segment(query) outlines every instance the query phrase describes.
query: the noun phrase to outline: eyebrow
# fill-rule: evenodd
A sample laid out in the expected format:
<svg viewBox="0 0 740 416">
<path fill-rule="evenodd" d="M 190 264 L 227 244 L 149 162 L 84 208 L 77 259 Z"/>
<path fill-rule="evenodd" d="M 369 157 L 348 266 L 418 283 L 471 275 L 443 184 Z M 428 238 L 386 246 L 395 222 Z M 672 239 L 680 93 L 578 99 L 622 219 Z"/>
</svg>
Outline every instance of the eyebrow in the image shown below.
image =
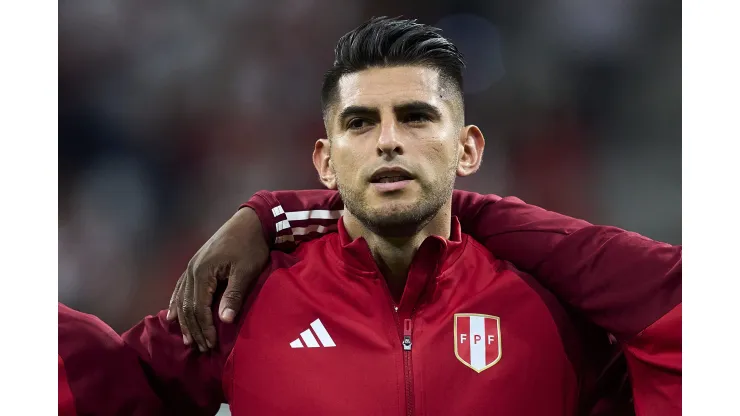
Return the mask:
<svg viewBox="0 0 740 416">
<path fill-rule="evenodd" d="M 415 112 L 421 112 L 430 114 L 433 118 L 440 119 L 443 117 L 439 108 L 431 104 L 421 101 L 411 101 L 394 106 L 394 112 L 396 115 L 401 114 L 405 114 Z M 363 116 L 378 117 L 379 112 L 377 108 L 362 106 L 348 106 L 342 110 L 338 116 L 338 121 L 341 123 L 348 118 L 352 116 Z"/>
<path fill-rule="evenodd" d="M 438 119 L 442 119 L 442 114 L 439 108 L 433 105 L 423 101 L 413 101 L 401 104 L 394 107 L 394 113 L 399 114 L 404 114 L 416 112 L 420 112 L 430 114 L 433 118 Z"/>
<path fill-rule="evenodd" d="M 372 116 L 377 117 L 379 111 L 375 108 L 368 107 L 362 106 L 349 106 L 342 110 L 338 116 L 337 120 L 341 123 L 348 118 L 352 116 Z"/>
</svg>

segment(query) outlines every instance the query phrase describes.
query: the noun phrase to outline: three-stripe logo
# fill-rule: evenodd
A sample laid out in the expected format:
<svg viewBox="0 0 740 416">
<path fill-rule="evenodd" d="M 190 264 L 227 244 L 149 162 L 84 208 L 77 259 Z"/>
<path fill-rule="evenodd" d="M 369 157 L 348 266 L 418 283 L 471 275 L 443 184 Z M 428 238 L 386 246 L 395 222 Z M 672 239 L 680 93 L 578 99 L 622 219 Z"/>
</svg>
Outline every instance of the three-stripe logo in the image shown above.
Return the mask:
<svg viewBox="0 0 740 416">
<path fill-rule="evenodd" d="M 305 346 L 309 348 L 330 347 L 335 347 L 336 345 L 324 326 L 320 320 L 321 319 L 317 319 L 310 324 L 310 328 L 300 333 L 300 337 L 290 343 L 290 348 L 303 348 L 305 342 Z M 316 338 L 316 337 L 318 337 L 318 342 Z"/>
</svg>

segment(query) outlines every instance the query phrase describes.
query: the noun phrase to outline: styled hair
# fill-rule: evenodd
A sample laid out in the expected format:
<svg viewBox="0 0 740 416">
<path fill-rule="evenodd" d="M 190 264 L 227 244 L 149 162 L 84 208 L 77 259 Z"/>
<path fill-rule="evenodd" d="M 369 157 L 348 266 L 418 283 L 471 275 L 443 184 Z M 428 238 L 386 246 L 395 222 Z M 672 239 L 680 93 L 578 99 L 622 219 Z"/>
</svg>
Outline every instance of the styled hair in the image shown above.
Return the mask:
<svg viewBox="0 0 740 416">
<path fill-rule="evenodd" d="M 321 94 L 322 111 L 325 115 L 331 103 L 336 99 L 338 83 L 342 76 L 371 68 L 412 65 L 425 66 L 438 71 L 441 82 L 450 82 L 457 89 L 462 100 L 463 79 L 462 74 L 465 64 L 463 56 L 452 42 L 441 35 L 438 28 L 418 23 L 414 20 L 408 20 L 399 18 L 377 17 L 369 20 L 341 37 L 336 46 L 333 67 L 325 74 Z"/>
</svg>

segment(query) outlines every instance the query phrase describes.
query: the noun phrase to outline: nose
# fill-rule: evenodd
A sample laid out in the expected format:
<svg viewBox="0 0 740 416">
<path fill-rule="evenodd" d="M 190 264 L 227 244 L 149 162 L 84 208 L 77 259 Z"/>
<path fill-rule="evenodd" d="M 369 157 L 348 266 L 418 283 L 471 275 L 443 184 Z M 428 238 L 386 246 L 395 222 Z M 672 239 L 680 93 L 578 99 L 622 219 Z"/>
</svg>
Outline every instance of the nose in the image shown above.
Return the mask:
<svg viewBox="0 0 740 416">
<path fill-rule="evenodd" d="M 402 145 L 398 127 L 394 120 L 393 122 L 389 122 L 381 123 L 381 129 L 377 144 L 377 155 L 381 157 L 391 158 L 403 154 L 403 147 Z"/>
</svg>

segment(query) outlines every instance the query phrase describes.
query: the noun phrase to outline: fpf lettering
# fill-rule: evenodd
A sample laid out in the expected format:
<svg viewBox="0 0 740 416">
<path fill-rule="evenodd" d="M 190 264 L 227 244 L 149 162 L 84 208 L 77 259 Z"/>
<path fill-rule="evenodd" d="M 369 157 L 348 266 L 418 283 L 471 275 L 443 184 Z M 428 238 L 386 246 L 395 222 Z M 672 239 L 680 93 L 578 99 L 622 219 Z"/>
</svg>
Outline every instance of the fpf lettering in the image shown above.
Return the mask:
<svg viewBox="0 0 740 416">
<path fill-rule="evenodd" d="M 482 339 L 481 335 L 475 334 L 473 337 L 473 344 L 477 344 L 482 341 Z M 488 335 L 487 338 L 487 343 L 488 345 L 492 344 L 495 340 L 495 336 L 493 335 Z M 460 334 L 460 344 L 461 344 L 465 343 L 467 336 L 467 334 Z"/>
</svg>

